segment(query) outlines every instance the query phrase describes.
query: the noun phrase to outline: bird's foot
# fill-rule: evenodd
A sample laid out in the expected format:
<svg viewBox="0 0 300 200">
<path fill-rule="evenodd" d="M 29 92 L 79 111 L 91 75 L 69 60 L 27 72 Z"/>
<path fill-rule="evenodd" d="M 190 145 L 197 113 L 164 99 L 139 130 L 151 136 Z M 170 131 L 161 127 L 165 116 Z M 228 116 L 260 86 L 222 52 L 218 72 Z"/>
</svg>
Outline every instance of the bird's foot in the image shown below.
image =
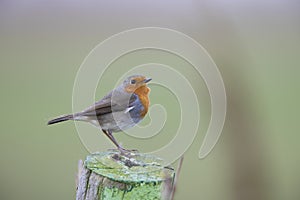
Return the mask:
<svg viewBox="0 0 300 200">
<path fill-rule="evenodd" d="M 131 155 L 139 152 L 138 151 L 137 149 L 131 149 L 133 150 L 126 149 L 120 146 L 118 148 L 119 152 L 120 150 L 121 155 L 125 155 L 126 156 Z"/>
</svg>

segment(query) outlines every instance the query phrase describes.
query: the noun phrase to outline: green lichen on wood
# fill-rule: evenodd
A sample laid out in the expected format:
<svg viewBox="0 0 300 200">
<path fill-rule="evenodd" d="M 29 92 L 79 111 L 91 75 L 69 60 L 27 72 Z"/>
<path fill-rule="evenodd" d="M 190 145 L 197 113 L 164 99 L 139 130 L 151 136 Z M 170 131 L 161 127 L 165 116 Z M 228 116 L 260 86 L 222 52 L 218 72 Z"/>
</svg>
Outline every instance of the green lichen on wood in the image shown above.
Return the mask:
<svg viewBox="0 0 300 200">
<path fill-rule="evenodd" d="M 162 200 L 161 183 L 157 184 L 149 183 L 143 183 L 141 184 L 136 184 L 129 190 L 121 190 L 117 188 L 113 187 L 114 188 L 104 188 L 104 189 L 101 194 L 102 195 L 102 199 L 126 200 L 138 200 L 142 199 L 145 200 Z"/>
<path fill-rule="evenodd" d="M 99 189 L 100 200 L 141 200 L 139 199 L 148 200 L 160 200 L 165 199 L 164 191 L 166 187 L 165 183 L 172 184 L 174 177 L 174 170 L 164 166 L 163 160 L 152 155 L 137 153 L 139 152 L 133 152 L 122 154 L 118 151 L 112 150 L 107 152 L 95 153 L 88 156 L 85 162 L 85 167 L 88 169 L 104 178 Z"/>
<path fill-rule="evenodd" d="M 124 155 L 115 150 L 112 150 L 107 152 L 95 153 L 88 156 L 85 162 L 85 166 L 89 169 L 96 173 L 114 180 L 122 182 L 156 182 L 165 180 L 166 177 L 171 177 L 174 175 L 174 171 L 164 166 L 163 160 L 155 156 L 136 152 Z"/>
</svg>

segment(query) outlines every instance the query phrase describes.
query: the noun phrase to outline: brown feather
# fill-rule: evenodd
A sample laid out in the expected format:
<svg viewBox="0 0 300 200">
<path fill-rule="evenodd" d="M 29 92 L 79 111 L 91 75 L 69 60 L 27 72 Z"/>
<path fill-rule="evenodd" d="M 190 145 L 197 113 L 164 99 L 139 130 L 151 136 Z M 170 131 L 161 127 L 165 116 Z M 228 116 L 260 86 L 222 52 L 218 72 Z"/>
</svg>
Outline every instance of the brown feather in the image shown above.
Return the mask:
<svg viewBox="0 0 300 200">
<path fill-rule="evenodd" d="M 150 102 L 149 99 L 148 95 L 150 91 L 150 87 L 149 89 L 146 85 L 144 86 L 142 86 L 137 89 L 136 89 L 134 93 L 138 96 L 144 108 L 144 110 L 142 110 L 141 115 L 143 117 L 147 114 Z"/>
</svg>

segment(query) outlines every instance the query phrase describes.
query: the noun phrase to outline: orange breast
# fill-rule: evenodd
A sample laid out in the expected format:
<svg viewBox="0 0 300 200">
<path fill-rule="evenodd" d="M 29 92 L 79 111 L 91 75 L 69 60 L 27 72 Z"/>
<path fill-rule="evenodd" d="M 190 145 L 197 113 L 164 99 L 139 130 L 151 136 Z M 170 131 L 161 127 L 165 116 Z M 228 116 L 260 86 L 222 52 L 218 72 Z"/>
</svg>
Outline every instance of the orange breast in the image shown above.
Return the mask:
<svg viewBox="0 0 300 200">
<path fill-rule="evenodd" d="M 143 117 L 147 114 L 150 102 L 149 99 L 148 94 L 149 96 L 150 89 L 146 86 L 142 86 L 137 89 L 136 89 L 134 93 L 138 96 L 144 108 L 145 109 L 141 111 L 141 116 Z"/>
</svg>

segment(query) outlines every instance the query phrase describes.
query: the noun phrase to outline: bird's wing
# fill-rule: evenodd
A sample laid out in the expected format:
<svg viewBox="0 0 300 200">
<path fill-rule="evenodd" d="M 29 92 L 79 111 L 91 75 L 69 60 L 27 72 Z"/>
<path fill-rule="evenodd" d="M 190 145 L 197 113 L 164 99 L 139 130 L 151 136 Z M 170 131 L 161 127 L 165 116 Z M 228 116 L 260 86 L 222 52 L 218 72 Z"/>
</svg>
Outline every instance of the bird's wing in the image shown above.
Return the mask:
<svg viewBox="0 0 300 200">
<path fill-rule="evenodd" d="M 114 97 L 114 99 L 117 99 L 117 101 L 112 100 L 112 92 L 111 92 L 102 99 L 83 111 L 79 113 L 78 114 L 82 116 L 91 116 L 108 114 L 109 113 L 119 111 L 126 111 L 127 108 L 132 106 L 133 102 L 136 101 L 137 97 L 135 94 L 126 96 L 127 95 L 122 95 Z"/>
</svg>

